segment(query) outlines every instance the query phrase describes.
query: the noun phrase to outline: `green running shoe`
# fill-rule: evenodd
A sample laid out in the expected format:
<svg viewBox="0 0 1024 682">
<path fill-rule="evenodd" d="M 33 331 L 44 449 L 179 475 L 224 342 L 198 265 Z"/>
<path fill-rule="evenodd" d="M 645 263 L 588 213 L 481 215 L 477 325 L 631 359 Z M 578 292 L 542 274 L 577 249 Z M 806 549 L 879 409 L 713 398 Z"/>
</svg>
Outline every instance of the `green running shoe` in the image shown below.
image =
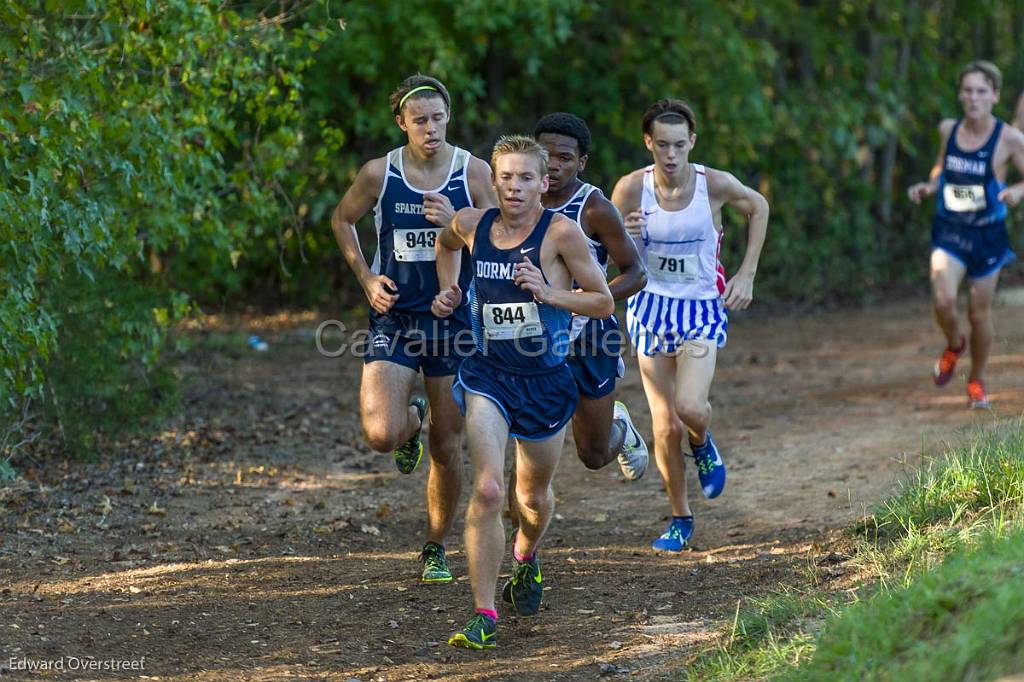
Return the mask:
<svg viewBox="0 0 1024 682">
<path fill-rule="evenodd" d="M 421 460 L 424 448 L 420 437 L 427 410 L 427 401 L 422 397 L 416 396 L 409 403 L 416 408 L 421 422 L 420 426 L 411 438 L 393 451 L 394 460 L 399 471 L 404 474 L 410 474 L 414 472 Z"/>
<path fill-rule="evenodd" d="M 511 579 L 507 581 L 503 587 L 502 596 L 504 601 L 512 604 L 519 616 L 532 616 L 538 612 L 542 602 L 543 594 L 543 586 L 542 575 L 538 558 L 536 554 L 533 558 L 527 561 L 516 561 L 516 567 Z"/>
<path fill-rule="evenodd" d="M 476 613 L 462 630 L 452 635 L 448 641 L 449 645 L 457 647 L 478 650 L 496 648 L 496 624 L 494 620 L 480 613 Z"/>
<path fill-rule="evenodd" d="M 420 555 L 420 559 L 423 565 L 421 581 L 425 583 L 448 583 L 452 581 L 452 575 L 446 561 L 445 551 L 443 546 L 433 542 L 429 542 L 425 544 Z"/>
</svg>

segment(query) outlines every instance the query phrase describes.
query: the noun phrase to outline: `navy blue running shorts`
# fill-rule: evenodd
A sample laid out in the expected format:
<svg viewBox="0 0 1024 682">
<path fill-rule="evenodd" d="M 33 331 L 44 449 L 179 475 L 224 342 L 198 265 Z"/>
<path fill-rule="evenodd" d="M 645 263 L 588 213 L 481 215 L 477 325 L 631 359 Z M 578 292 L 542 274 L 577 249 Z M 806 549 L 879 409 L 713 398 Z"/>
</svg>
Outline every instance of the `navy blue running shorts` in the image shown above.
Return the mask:
<svg viewBox="0 0 1024 682">
<path fill-rule="evenodd" d="M 984 226 L 959 226 L 937 218 L 933 221 L 932 234 L 932 247 L 948 253 L 965 265 L 967 277 L 977 279 L 987 277 L 1015 259 L 1015 254 L 1010 247 L 1007 230 L 1004 222 L 999 222 Z"/>
<path fill-rule="evenodd" d="M 528 374 L 497 366 L 475 354 L 463 361 L 452 387 L 453 396 L 463 415 L 466 413 L 466 392 L 481 395 L 497 405 L 509 426 L 509 436 L 522 440 L 545 440 L 557 434 L 573 416 L 578 400 L 576 385 L 568 367 L 565 363 Z"/>
<path fill-rule="evenodd" d="M 575 379 L 580 395 L 588 400 L 596 400 L 614 392 L 616 380 L 624 375 L 624 365 L 621 355 L 623 349 L 628 342 L 614 315 L 606 319 L 589 319 L 575 339 L 566 360 Z"/>
<path fill-rule="evenodd" d="M 456 374 L 462 359 L 473 354 L 475 346 L 464 310 L 446 318 L 438 318 L 429 313 L 406 313 L 393 311 L 383 314 L 370 310 L 368 330 L 369 336 L 363 357 L 365 363 L 380 361 L 392 362 L 423 373 L 426 377 L 450 376 Z"/>
</svg>

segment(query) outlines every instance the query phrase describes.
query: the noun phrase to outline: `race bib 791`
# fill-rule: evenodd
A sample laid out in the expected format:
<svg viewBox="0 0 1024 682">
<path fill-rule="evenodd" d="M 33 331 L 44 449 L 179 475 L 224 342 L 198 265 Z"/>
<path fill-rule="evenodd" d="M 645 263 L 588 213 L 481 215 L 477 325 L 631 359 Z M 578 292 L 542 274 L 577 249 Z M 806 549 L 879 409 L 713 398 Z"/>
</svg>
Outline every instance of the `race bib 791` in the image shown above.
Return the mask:
<svg viewBox="0 0 1024 682">
<path fill-rule="evenodd" d="M 696 281 L 698 272 L 698 262 L 696 254 L 681 255 L 660 253 L 655 251 L 649 251 L 647 259 L 648 270 L 652 277 L 664 281 L 687 283 Z"/>
</svg>

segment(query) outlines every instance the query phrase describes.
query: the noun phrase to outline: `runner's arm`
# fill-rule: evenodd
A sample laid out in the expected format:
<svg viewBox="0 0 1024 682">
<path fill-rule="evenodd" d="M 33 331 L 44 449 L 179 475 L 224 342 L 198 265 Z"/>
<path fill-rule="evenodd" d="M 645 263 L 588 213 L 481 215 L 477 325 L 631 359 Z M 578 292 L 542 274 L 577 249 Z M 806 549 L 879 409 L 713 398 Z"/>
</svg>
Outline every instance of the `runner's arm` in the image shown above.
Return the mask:
<svg viewBox="0 0 1024 682">
<path fill-rule="evenodd" d="M 740 211 L 747 218 L 748 228 L 747 247 L 740 267 L 726 285 L 723 295 L 726 306 L 731 310 L 741 310 L 748 307 L 753 297 L 753 282 L 766 236 L 769 214 L 769 205 L 765 197 L 755 190 L 742 184 L 730 173 L 707 169 L 709 193 L 713 199 L 718 198 L 722 203 Z"/>
<path fill-rule="evenodd" d="M 494 208 L 498 206 L 496 194 L 494 188 L 491 168 L 484 160 L 471 156 L 467 173 L 470 195 L 475 208 L 483 209 Z"/>
<path fill-rule="evenodd" d="M 611 201 L 623 217 L 624 225 L 626 232 L 633 239 L 636 250 L 641 253 L 643 252 L 642 238 L 642 229 L 646 220 L 641 209 L 641 204 L 643 188 L 643 176 L 644 170 L 640 169 L 624 176 L 617 182 L 613 190 Z"/>
<path fill-rule="evenodd" d="M 614 300 L 621 300 L 627 298 L 642 289 L 647 284 L 647 272 L 640 258 L 635 244 L 625 230 L 622 217 L 618 209 L 607 199 L 595 192 L 588 201 L 582 215 L 583 220 L 608 252 L 610 257 L 620 270 L 620 274 L 607 284 Z"/>
<path fill-rule="evenodd" d="M 933 195 L 937 192 L 939 179 L 941 175 L 946 146 L 953 127 L 955 123 L 955 119 L 945 119 L 939 123 L 940 143 L 936 160 L 929 173 L 929 178 L 927 182 L 917 183 L 908 188 L 908 197 L 913 203 L 918 204 L 926 197 Z"/>
<path fill-rule="evenodd" d="M 372 273 L 365 260 L 359 241 L 356 224 L 375 204 L 384 178 L 386 159 L 373 159 L 363 165 L 351 187 L 347 190 L 332 215 L 331 224 L 333 233 L 344 258 L 363 289 L 371 306 L 379 312 L 387 312 L 397 300 L 397 286 L 389 277 Z"/>
<path fill-rule="evenodd" d="M 514 282 L 523 288 L 532 292 L 538 301 L 574 313 L 600 319 L 606 318 L 614 312 L 614 303 L 604 276 L 587 249 L 583 231 L 576 222 L 562 216 L 555 217 L 546 237 L 554 240 L 559 256 L 566 265 L 569 275 L 576 282 L 577 290 L 558 289 L 547 284 L 540 269 L 527 259 L 515 266 Z"/>
<path fill-rule="evenodd" d="M 467 189 L 471 202 L 471 206 L 478 208 L 491 208 L 497 205 L 491 181 L 490 167 L 485 162 L 471 155 L 467 172 Z M 438 226 L 443 227 L 449 224 L 454 217 L 455 211 L 449 198 L 443 194 L 436 192 L 429 192 L 424 194 L 424 215 L 431 222 Z"/>
<path fill-rule="evenodd" d="M 483 212 L 474 208 L 463 208 L 455 214 L 450 224 L 440 232 L 435 244 L 436 264 L 439 286 L 439 290 L 432 304 L 431 310 L 437 317 L 445 317 L 453 312 L 461 302 L 463 293 L 457 284 L 461 273 L 462 249 L 471 243 L 471 239 L 467 242 L 465 235 L 474 233 L 476 224 Z M 468 228 L 472 224 L 472 231 Z"/>
<path fill-rule="evenodd" d="M 1012 128 L 1006 132 L 1010 133 L 1007 140 L 1011 146 L 1011 159 L 1021 179 L 1016 183 L 1005 188 L 998 194 L 998 199 L 1005 202 L 1010 207 L 1016 207 L 1024 198 L 1024 133 Z"/>
</svg>

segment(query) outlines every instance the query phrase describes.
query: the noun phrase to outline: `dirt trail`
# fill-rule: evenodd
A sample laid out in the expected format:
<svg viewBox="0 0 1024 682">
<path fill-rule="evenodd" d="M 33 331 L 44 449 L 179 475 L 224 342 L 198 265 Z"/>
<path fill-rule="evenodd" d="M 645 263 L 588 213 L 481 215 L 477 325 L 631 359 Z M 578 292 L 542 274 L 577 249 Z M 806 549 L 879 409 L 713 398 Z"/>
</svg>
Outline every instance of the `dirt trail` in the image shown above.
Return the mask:
<svg viewBox="0 0 1024 682">
<path fill-rule="evenodd" d="M 424 470 L 403 478 L 387 456 L 373 455 L 362 445 L 356 418 L 359 363 L 321 358 L 311 347 L 312 315 L 261 321 L 271 352 L 249 353 L 241 342 L 194 352 L 184 415 L 165 431 L 138 437 L 97 465 L 44 463 L 0 495 L 0 678 L 20 679 L 25 673 L 3 669 L 35 662 L 80 659 L 144 660 L 145 671 L 121 674 L 165 680 L 404 679 L 655 679 L 683 661 L 690 648 L 718 636 L 740 597 L 758 595 L 795 580 L 815 557 L 829 530 L 843 526 L 884 494 L 923 450 L 957 437 L 959 428 L 1024 413 L 1024 299 L 1011 293 L 998 308 L 998 336 L 990 374 L 993 413 L 966 411 L 962 375 L 943 390 L 934 389 L 927 374 L 939 345 L 924 305 L 902 304 L 812 317 L 734 318 L 713 391 L 716 436 L 730 470 L 723 497 L 707 503 L 695 488 L 696 550 L 674 558 L 653 556 L 648 544 L 662 529 L 668 510 L 656 470 L 637 483 L 625 482 L 615 466 L 589 473 L 577 460 L 570 439 L 556 479 L 557 511 L 543 554 L 547 609 L 531 620 L 502 614 L 499 649 L 483 654 L 448 648 L 444 639 L 467 618 L 471 601 L 461 544 L 462 516 L 448 544 L 457 582 L 447 586 L 419 585 L 415 558 L 422 541 Z M 651 427 L 634 360 L 619 393 L 648 437 Z M 113 672 L 47 672 L 38 677 L 109 679 Z"/>
</svg>

